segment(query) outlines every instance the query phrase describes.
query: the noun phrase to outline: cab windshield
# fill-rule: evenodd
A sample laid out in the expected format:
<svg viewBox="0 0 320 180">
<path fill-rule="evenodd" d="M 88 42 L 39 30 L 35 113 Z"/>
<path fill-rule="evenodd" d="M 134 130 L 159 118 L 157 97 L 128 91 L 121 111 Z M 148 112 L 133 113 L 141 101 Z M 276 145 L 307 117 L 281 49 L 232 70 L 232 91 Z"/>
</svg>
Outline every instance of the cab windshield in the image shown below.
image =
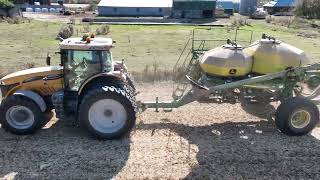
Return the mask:
<svg viewBox="0 0 320 180">
<path fill-rule="evenodd" d="M 112 59 L 112 54 L 108 51 L 92 51 L 72 50 L 67 50 L 63 53 L 64 57 L 63 63 L 64 61 L 65 77 L 66 85 L 68 89 L 74 91 L 78 91 L 82 83 L 87 79 L 96 74 L 103 72 L 109 72 L 113 70 Z"/>
</svg>

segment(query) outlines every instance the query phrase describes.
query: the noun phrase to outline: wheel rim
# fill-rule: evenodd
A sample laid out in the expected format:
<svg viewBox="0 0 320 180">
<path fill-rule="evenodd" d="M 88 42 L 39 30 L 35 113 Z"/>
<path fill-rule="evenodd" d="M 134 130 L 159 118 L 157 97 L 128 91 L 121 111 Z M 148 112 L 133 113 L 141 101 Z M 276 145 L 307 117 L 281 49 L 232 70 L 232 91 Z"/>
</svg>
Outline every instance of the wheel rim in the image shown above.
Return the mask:
<svg viewBox="0 0 320 180">
<path fill-rule="evenodd" d="M 104 99 L 96 102 L 90 107 L 88 116 L 91 126 L 96 130 L 102 133 L 114 133 L 120 130 L 125 124 L 127 120 L 127 113 L 125 108 L 122 104 L 115 100 L 111 99 Z"/>
<path fill-rule="evenodd" d="M 33 125 L 35 120 L 33 112 L 28 108 L 24 106 L 13 106 L 8 109 L 6 113 L 6 118 L 9 125 L 16 129 L 25 129 L 29 128 Z"/>
<path fill-rule="evenodd" d="M 311 116 L 309 112 L 304 110 L 299 110 L 297 111 L 292 115 L 291 119 L 291 123 L 293 127 L 298 129 L 305 128 L 309 124 L 311 120 Z"/>
</svg>

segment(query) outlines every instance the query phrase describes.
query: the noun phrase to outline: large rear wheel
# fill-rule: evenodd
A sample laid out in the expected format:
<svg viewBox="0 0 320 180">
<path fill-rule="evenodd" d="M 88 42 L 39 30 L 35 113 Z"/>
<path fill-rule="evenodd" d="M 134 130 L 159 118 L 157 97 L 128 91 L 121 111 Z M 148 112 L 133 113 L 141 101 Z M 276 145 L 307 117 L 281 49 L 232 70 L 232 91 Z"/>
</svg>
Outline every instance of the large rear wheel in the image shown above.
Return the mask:
<svg viewBox="0 0 320 180">
<path fill-rule="evenodd" d="M 41 128 L 48 120 L 49 116 L 42 112 L 37 104 L 30 99 L 22 96 L 13 95 L 8 97 L 1 103 L 0 110 L 0 122 L 3 128 L 8 131 L 15 134 L 22 135 L 30 134 Z"/>
<path fill-rule="evenodd" d="M 135 93 L 136 89 L 135 82 L 134 84 L 134 79 L 131 75 L 131 74 L 128 73 L 127 76 L 127 83 L 130 87 L 131 88 L 133 93 Z"/>
<path fill-rule="evenodd" d="M 79 118 L 81 126 L 88 130 L 91 134 L 97 138 L 102 139 L 113 139 L 118 138 L 122 136 L 131 130 L 135 123 L 136 117 L 136 105 L 132 93 L 129 93 L 122 89 L 113 87 L 106 86 L 102 88 L 97 88 L 92 90 L 85 95 L 80 106 Z"/>
<path fill-rule="evenodd" d="M 319 121 L 319 111 L 316 105 L 311 101 L 303 97 L 296 97 L 289 99 L 284 102 L 278 107 L 275 118 L 275 122 L 280 131 L 284 133 L 285 134 L 292 136 L 299 136 L 307 134 L 315 128 Z"/>
</svg>

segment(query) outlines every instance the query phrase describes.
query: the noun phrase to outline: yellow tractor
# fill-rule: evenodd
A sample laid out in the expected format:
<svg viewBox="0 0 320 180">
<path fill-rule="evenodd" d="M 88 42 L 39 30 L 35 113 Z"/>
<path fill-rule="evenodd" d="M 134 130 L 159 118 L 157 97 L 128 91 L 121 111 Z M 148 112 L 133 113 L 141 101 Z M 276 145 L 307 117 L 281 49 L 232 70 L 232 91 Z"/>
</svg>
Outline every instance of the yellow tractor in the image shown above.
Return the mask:
<svg viewBox="0 0 320 180">
<path fill-rule="evenodd" d="M 33 68 L 13 73 L 1 78 L 0 85 L 2 96 L 2 100 L 0 108 L 0 121 L 2 128 L 15 134 L 30 134 L 43 127 L 52 117 L 52 110 L 55 109 L 56 116 L 61 119 L 71 115 L 75 117 L 81 126 L 88 130 L 91 134 L 97 138 L 106 139 L 112 139 L 117 138 L 130 131 L 135 124 L 137 108 L 135 100 L 135 88 L 125 65 L 122 61 L 113 61 L 111 50 L 115 41 L 109 38 L 98 38 L 85 36 L 81 38 L 71 38 L 63 40 L 60 44 L 60 50 L 61 64 L 58 66 L 50 66 L 51 57 L 49 55 L 46 60 L 48 67 Z"/>
</svg>

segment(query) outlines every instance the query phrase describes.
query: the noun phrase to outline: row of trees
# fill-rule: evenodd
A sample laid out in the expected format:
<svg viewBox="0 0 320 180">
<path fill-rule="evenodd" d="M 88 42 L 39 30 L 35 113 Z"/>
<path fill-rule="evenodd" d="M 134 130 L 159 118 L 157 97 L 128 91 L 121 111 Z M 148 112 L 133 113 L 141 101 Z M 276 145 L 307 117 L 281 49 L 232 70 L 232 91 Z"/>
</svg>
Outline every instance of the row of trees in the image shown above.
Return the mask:
<svg viewBox="0 0 320 180">
<path fill-rule="evenodd" d="M 320 4 L 319 0 L 297 0 L 296 4 L 295 13 L 298 16 L 300 16 L 313 19 L 317 18 L 318 20 L 320 17 Z"/>
</svg>

